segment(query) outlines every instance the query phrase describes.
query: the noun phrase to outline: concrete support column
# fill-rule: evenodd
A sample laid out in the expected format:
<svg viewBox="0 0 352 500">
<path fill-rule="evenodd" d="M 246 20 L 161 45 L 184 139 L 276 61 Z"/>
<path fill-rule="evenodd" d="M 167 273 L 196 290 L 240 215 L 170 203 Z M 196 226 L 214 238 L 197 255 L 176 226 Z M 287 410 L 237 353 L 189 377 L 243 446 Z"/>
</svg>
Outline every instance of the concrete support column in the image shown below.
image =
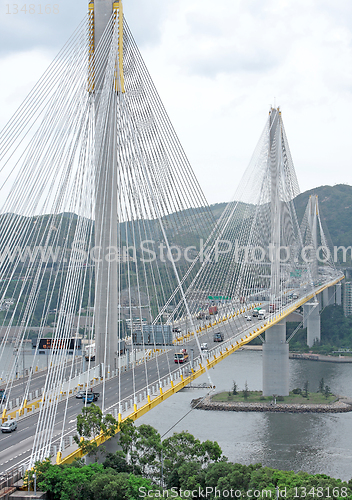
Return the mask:
<svg viewBox="0 0 352 500">
<path fill-rule="evenodd" d="M 304 320 L 303 324 L 307 329 L 307 346 L 312 347 L 315 341 L 320 341 L 321 337 L 320 319 L 319 308 L 319 304 L 313 303 L 307 303 L 303 305 L 304 316 Z"/>
<path fill-rule="evenodd" d="M 335 296 L 334 298 L 335 292 L 335 288 L 336 287 L 332 286 L 323 291 L 323 306 L 324 308 L 328 306 L 336 304 L 335 303 Z"/>
<path fill-rule="evenodd" d="M 266 331 L 265 336 L 265 341 L 263 345 L 263 396 L 271 396 L 275 395 L 280 396 L 287 396 L 289 393 L 289 346 L 286 342 L 286 322 L 285 320 L 273 326 Z"/>
<path fill-rule="evenodd" d="M 341 293 L 342 287 L 341 283 L 337 283 L 335 286 L 336 295 L 335 299 L 336 301 L 336 305 L 342 305 L 342 295 Z"/>
</svg>

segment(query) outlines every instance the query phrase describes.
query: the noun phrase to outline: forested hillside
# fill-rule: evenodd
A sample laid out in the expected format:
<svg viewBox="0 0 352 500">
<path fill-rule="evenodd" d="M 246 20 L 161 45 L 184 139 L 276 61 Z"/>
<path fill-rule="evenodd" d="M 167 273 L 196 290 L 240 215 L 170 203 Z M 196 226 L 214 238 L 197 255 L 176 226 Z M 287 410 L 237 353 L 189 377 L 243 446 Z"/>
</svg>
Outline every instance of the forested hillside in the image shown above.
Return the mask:
<svg viewBox="0 0 352 500">
<path fill-rule="evenodd" d="M 332 246 L 352 246 L 352 186 L 344 185 L 324 186 L 302 193 L 296 198 L 295 202 L 299 223 L 302 220 L 310 195 L 318 195 L 320 211 L 325 231 L 330 235 L 329 241 Z M 55 216 L 62 221 L 56 224 L 55 220 L 48 224 L 48 215 L 34 217 L 29 222 L 32 229 L 32 240 L 28 243 L 33 247 L 45 241 L 50 227 L 55 229 L 50 237 L 49 242 L 52 246 L 68 249 L 61 257 L 69 258 L 72 246 L 77 221 L 77 217 L 73 214 L 64 214 L 65 217 Z M 204 207 L 199 207 L 182 215 L 187 221 L 187 227 L 181 228 L 177 231 L 172 230 L 169 222 L 179 217 L 178 213 L 166 216 L 166 231 L 170 244 L 182 247 L 195 246 L 199 251 L 200 239 L 206 240 L 208 234 L 200 234 L 197 222 L 197 217 L 208 209 Z M 26 267 L 26 263 L 22 263 L 18 269 L 14 269 L 10 279 L 2 277 L 3 281 L 9 280 L 5 298 L 13 298 L 15 302 L 20 301 L 19 307 L 25 300 L 25 294 L 19 297 L 19 282 L 22 266 Z M 39 299 L 33 312 L 32 326 L 38 326 L 41 320 L 44 299 L 49 275 L 52 271 L 52 265 L 49 260 L 43 279 L 43 292 L 39 294 Z M 220 203 L 209 206 L 216 222 L 223 212 L 226 203 Z M 53 290 L 50 309 L 54 310 L 58 308 L 58 281 Z M 5 320 L 6 325 L 14 305 L 8 310 L 0 310 L 0 320 Z M 126 240 L 130 241 L 130 228 L 123 222 L 120 232 L 126 236 Z M 53 270 L 65 274 L 67 270 L 67 263 L 62 266 L 55 264 Z M 158 235 L 157 221 L 150 220 L 151 233 Z M 92 265 L 92 291 L 90 304 L 93 305 L 94 297 L 94 265 Z M 32 284 L 33 276 L 29 275 L 25 287 L 28 292 Z M 169 294 L 176 288 L 176 280 L 174 286 L 169 277 L 168 283 L 170 287 Z M 86 285 L 83 307 L 87 306 L 88 289 Z M 0 261 L 5 253 L 5 249 L 0 249 Z M 349 253 L 346 265 L 351 266 L 351 258 Z M 94 242 L 94 223 L 88 222 L 93 225 L 92 230 L 92 242 Z M 16 325 L 17 318 L 15 317 L 12 324 Z M 51 316 L 48 321 L 48 324 L 53 320 Z M 178 265 L 183 266 L 182 259 Z M 37 232 L 35 228 L 41 228 Z"/>
</svg>

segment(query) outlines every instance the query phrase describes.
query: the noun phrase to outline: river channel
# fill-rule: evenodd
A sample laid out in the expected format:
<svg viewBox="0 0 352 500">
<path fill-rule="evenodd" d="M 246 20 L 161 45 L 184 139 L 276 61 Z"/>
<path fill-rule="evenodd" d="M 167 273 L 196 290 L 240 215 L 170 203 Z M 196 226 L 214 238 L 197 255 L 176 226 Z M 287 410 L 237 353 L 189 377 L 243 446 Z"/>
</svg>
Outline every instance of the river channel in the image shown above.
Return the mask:
<svg viewBox="0 0 352 500">
<path fill-rule="evenodd" d="M 352 479 L 352 413 L 332 414 L 248 413 L 196 410 L 190 411 L 190 401 L 206 394 L 208 390 L 194 388 L 181 391 L 138 420 L 137 424 L 146 423 L 156 427 L 161 434 L 168 433 L 165 437 L 186 429 L 202 441 L 208 439 L 217 441 L 230 461 L 246 464 L 261 463 L 266 466 L 284 470 L 305 471 L 313 474 L 322 473 L 345 480 Z M 329 385 L 333 393 L 352 397 L 352 364 L 334 363 L 291 359 L 290 364 L 290 390 L 296 387 L 302 387 L 307 379 L 309 383 L 309 391 L 317 391 L 321 377 Z M 235 379 L 239 389 L 243 389 L 246 381 L 250 390 L 262 390 L 262 352 L 244 350 L 233 354 L 210 371 L 211 380 L 216 386 L 216 391 L 230 390 Z M 196 386 L 207 381 L 206 375 L 193 382 Z"/>
</svg>

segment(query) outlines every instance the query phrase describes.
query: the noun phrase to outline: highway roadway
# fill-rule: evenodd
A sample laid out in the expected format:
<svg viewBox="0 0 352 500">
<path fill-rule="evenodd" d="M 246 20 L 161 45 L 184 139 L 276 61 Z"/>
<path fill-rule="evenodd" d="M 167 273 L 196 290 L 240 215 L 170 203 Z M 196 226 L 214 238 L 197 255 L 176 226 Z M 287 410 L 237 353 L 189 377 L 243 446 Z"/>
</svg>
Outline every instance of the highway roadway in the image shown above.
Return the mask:
<svg viewBox="0 0 352 500">
<path fill-rule="evenodd" d="M 253 318 L 249 321 L 244 317 L 252 314 L 249 312 L 245 312 L 239 316 L 207 330 L 197 339 L 193 337 L 184 346 L 172 347 L 166 352 L 147 362 L 147 370 L 149 386 L 158 385 L 158 381 L 169 376 L 170 372 L 175 371 L 180 367 L 174 363 L 174 352 L 185 346 L 189 352 L 193 348 L 195 357 L 199 354 L 198 343 L 207 343 L 209 351 L 221 345 L 213 341 L 214 333 L 221 330 L 224 336 L 224 341 L 231 339 L 235 342 L 255 327 L 261 327 L 265 321 Z M 0 474 L 20 464 L 28 462 L 34 438 L 39 411 L 19 420 L 18 429 L 11 434 L 0 434 Z M 121 401 L 127 401 L 132 398 L 134 381 L 136 394 L 144 392 L 146 388 L 146 374 L 144 362 L 127 371 L 121 373 L 121 380 L 120 393 Z M 64 430 L 64 435 L 75 435 L 76 419 L 84 403 L 81 399 L 77 399 L 73 396 L 69 398 Z M 118 376 L 106 381 L 105 386 L 105 410 L 113 413 L 113 409 L 117 407 L 119 397 Z M 58 444 L 62 429 L 65 400 L 58 404 L 57 420 L 55 422 L 53 444 Z M 37 374 L 36 383 L 42 387 L 45 373 Z M 103 387 L 99 385 L 94 388 L 95 393 L 99 391 L 102 397 Z M 189 371 L 189 363 L 185 363 L 185 369 Z M 101 407 L 102 401 L 101 397 L 97 403 Z M 197 327 L 202 321 L 196 321 Z M 293 304 L 289 303 L 288 308 Z"/>
<path fill-rule="evenodd" d="M 17 431 L 0 435 L 0 473 L 19 465 L 28 462 L 31 452 L 38 419 L 39 410 L 19 420 Z M 168 351 L 147 362 L 149 386 L 158 384 L 159 379 L 169 376 L 170 372 L 178 371 L 179 365 L 174 363 L 174 353 L 181 349 L 181 347 L 171 347 Z M 130 399 L 133 392 L 133 378 L 135 381 L 136 394 L 146 391 L 146 376 L 144 362 L 121 374 L 121 401 Z M 76 418 L 84 404 L 82 400 L 70 396 L 68 404 L 64 435 L 74 435 L 76 428 Z M 119 398 L 118 377 L 115 377 L 105 382 L 105 409 L 109 412 L 118 407 L 117 403 Z M 58 444 L 61 433 L 63 421 L 63 416 L 66 400 L 58 404 L 57 418 L 54 429 L 53 444 Z M 209 350 L 220 345 L 213 341 L 214 331 L 219 329 L 214 328 L 198 338 L 201 343 L 207 342 Z M 194 348 L 194 356 L 200 355 L 196 340 L 192 338 L 184 347 L 189 351 Z M 238 336 L 238 331 L 242 331 L 241 325 L 245 323 L 239 321 L 233 321 L 232 334 Z M 94 387 L 94 392 L 100 392 L 100 397 L 97 403 L 101 408 L 103 388 L 101 384 Z M 42 386 L 45 374 L 37 375 L 37 384 Z M 183 366 L 189 371 L 189 362 Z M 225 340 L 229 337 L 225 332 Z"/>
<path fill-rule="evenodd" d="M 28 375 L 27 377 L 18 379 L 14 381 L 12 385 L 11 392 L 7 391 L 9 395 L 10 400 L 15 401 L 16 398 L 20 398 L 20 401 L 22 401 L 24 390 L 28 381 Z M 31 380 L 29 392 L 32 392 L 34 400 L 34 395 L 36 390 L 41 390 L 45 385 L 45 381 L 47 374 L 47 369 L 36 372 L 34 372 L 31 378 Z M 82 364 L 82 357 L 78 357 L 74 360 L 73 373 L 74 373 L 81 368 Z M 67 378 L 69 375 L 71 370 L 72 358 L 66 362 L 65 374 L 63 375 Z M 6 390 L 6 385 L 2 383 L 1 388 Z M 90 365 L 94 367 L 94 362 Z"/>
</svg>

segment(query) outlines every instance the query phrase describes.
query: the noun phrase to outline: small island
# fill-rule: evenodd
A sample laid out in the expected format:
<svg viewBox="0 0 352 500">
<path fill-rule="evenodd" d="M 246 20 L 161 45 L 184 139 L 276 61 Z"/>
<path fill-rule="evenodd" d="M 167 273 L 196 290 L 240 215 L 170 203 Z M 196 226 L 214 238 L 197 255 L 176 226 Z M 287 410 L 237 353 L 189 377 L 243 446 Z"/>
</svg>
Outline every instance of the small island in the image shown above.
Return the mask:
<svg viewBox="0 0 352 500">
<path fill-rule="evenodd" d="M 232 391 L 225 392 L 221 392 L 201 398 L 192 400 L 191 405 L 193 408 L 206 410 L 221 411 L 264 412 L 297 413 L 339 413 L 352 411 L 352 400 L 341 396 L 337 396 L 333 394 L 326 388 L 317 392 L 308 392 L 307 386 L 303 391 L 300 389 L 295 389 L 290 392 L 288 396 L 276 396 L 264 397 L 261 391 L 250 391 L 246 383 L 244 391 L 237 391 L 237 387 L 235 383 Z"/>
</svg>

